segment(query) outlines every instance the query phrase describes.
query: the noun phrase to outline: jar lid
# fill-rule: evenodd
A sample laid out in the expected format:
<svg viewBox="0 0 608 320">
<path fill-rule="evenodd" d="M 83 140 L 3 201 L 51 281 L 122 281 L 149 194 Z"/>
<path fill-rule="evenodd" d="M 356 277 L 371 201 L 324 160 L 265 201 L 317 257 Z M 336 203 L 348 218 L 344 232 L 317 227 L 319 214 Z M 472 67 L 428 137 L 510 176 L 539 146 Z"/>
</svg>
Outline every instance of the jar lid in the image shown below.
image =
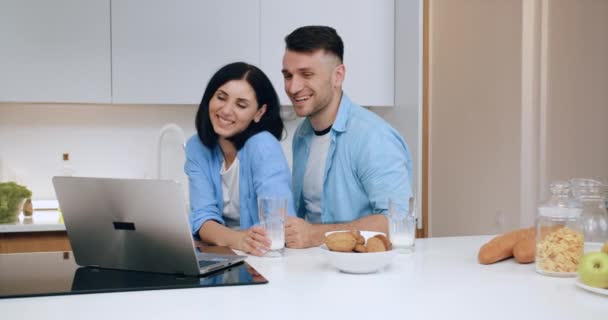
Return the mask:
<svg viewBox="0 0 608 320">
<path fill-rule="evenodd" d="M 604 187 L 602 182 L 594 179 L 578 178 L 574 178 L 570 180 L 571 188 L 572 186 L 573 195 L 577 198 L 581 199 L 590 198 L 602 198 L 604 195 Z"/>
<path fill-rule="evenodd" d="M 582 212 L 582 208 L 564 207 L 542 206 L 538 208 L 539 215 L 544 217 L 563 218 L 578 218 Z"/>
</svg>

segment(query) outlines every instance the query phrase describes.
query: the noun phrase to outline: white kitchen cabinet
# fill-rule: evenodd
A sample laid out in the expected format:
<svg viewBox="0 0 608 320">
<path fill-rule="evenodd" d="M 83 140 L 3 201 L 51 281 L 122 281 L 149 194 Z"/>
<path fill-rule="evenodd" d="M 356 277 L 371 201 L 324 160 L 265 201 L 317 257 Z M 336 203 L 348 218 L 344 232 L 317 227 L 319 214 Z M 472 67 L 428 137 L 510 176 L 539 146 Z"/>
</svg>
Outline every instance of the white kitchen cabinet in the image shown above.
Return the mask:
<svg viewBox="0 0 608 320">
<path fill-rule="evenodd" d="M 0 8 L 0 101 L 27 102 L 85 102 L 107 103 L 111 101 L 110 34 L 110 0 L 1 0 Z"/>
<path fill-rule="evenodd" d="M 354 102 L 367 106 L 394 106 L 394 37 L 395 33 L 394 0 L 309 0 L 305 2 L 298 0 L 261 0 L 261 67 L 268 74 L 279 93 L 282 104 L 291 104 L 285 94 L 282 73 L 282 59 L 285 47 L 284 37 L 298 27 L 306 25 L 326 25 L 334 27 L 343 40 L 345 49 L 344 60 L 346 68 L 346 77 L 343 90 Z"/>
<path fill-rule="evenodd" d="M 122 103 L 198 104 L 209 79 L 220 67 L 230 62 L 243 61 L 259 65 L 260 55 L 259 18 L 259 0 L 233 0 L 211 1 L 185 0 L 130 0 L 128 1 L 112 1 L 112 75 L 113 103 Z"/>
</svg>

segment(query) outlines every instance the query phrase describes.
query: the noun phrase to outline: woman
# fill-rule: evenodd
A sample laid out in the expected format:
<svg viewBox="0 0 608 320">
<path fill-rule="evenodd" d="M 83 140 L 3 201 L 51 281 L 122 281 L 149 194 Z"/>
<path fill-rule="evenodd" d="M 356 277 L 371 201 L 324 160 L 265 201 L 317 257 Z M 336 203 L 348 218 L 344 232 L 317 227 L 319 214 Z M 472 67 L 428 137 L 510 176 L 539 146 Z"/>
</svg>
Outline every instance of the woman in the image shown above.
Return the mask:
<svg viewBox="0 0 608 320">
<path fill-rule="evenodd" d="M 260 195 L 286 197 L 288 201 L 288 215 L 294 215 L 290 171 L 279 142 L 284 129 L 279 113 L 280 106 L 277 94 L 267 76 L 257 67 L 241 62 L 225 65 L 215 73 L 209 82 L 205 91 L 196 116 L 197 135 L 190 138 L 187 144 L 185 171 L 189 178 L 192 232 L 204 242 L 216 245 L 225 246 L 259 256 L 264 254 L 271 245 L 264 229 L 256 225 L 259 221 L 256 197 Z"/>
</svg>

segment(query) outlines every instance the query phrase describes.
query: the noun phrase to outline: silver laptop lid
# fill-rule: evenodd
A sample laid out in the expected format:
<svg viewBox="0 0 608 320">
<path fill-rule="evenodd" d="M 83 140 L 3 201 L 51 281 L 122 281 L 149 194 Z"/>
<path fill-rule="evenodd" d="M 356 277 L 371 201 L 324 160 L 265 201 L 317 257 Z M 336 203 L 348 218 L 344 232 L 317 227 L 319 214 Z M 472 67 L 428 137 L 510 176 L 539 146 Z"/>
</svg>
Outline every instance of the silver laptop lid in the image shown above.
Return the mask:
<svg viewBox="0 0 608 320">
<path fill-rule="evenodd" d="M 53 182 L 76 263 L 82 266 L 95 266 L 118 269 L 196 275 L 218 267 L 207 263 L 202 269 L 199 264 L 191 236 L 187 210 L 182 190 L 178 182 L 165 180 L 147 180 L 71 177 L 54 177 Z M 223 265 L 231 265 L 225 261 L 217 262 Z M 243 257 L 235 256 L 239 262 Z"/>
</svg>

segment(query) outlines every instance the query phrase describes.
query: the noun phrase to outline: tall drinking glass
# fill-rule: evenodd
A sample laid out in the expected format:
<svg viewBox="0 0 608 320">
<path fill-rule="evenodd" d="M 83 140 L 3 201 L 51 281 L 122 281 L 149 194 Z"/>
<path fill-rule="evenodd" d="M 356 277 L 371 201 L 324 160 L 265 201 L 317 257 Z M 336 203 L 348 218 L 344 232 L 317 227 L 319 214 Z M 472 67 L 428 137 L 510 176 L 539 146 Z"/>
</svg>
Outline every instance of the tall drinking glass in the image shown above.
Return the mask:
<svg viewBox="0 0 608 320">
<path fill-rule="evenodd" d="M 271 240 L 270 250 L 266 252 L 265 256 L 270 257 L 282 257 L 285 244 L 285 235 L 284 231 L 285 227 L 285 221 L 287 213 L 287 206 L 288 200 L 284 197 L 258 197 L 258 208 L 260 224 L 266 230 L 268 238 Z"/>
<path fill-rule="evenodd" d="M 414 250 L 416 231 L 415 198 L 411 198 L 410 201 L 402 201 L 394 199 L 389 199 L 389 210 L 387 218 L 389 223 L 389 237 L 392 243 L 394 249 L 401 253 L 412 253 Z"/>
</svg>

